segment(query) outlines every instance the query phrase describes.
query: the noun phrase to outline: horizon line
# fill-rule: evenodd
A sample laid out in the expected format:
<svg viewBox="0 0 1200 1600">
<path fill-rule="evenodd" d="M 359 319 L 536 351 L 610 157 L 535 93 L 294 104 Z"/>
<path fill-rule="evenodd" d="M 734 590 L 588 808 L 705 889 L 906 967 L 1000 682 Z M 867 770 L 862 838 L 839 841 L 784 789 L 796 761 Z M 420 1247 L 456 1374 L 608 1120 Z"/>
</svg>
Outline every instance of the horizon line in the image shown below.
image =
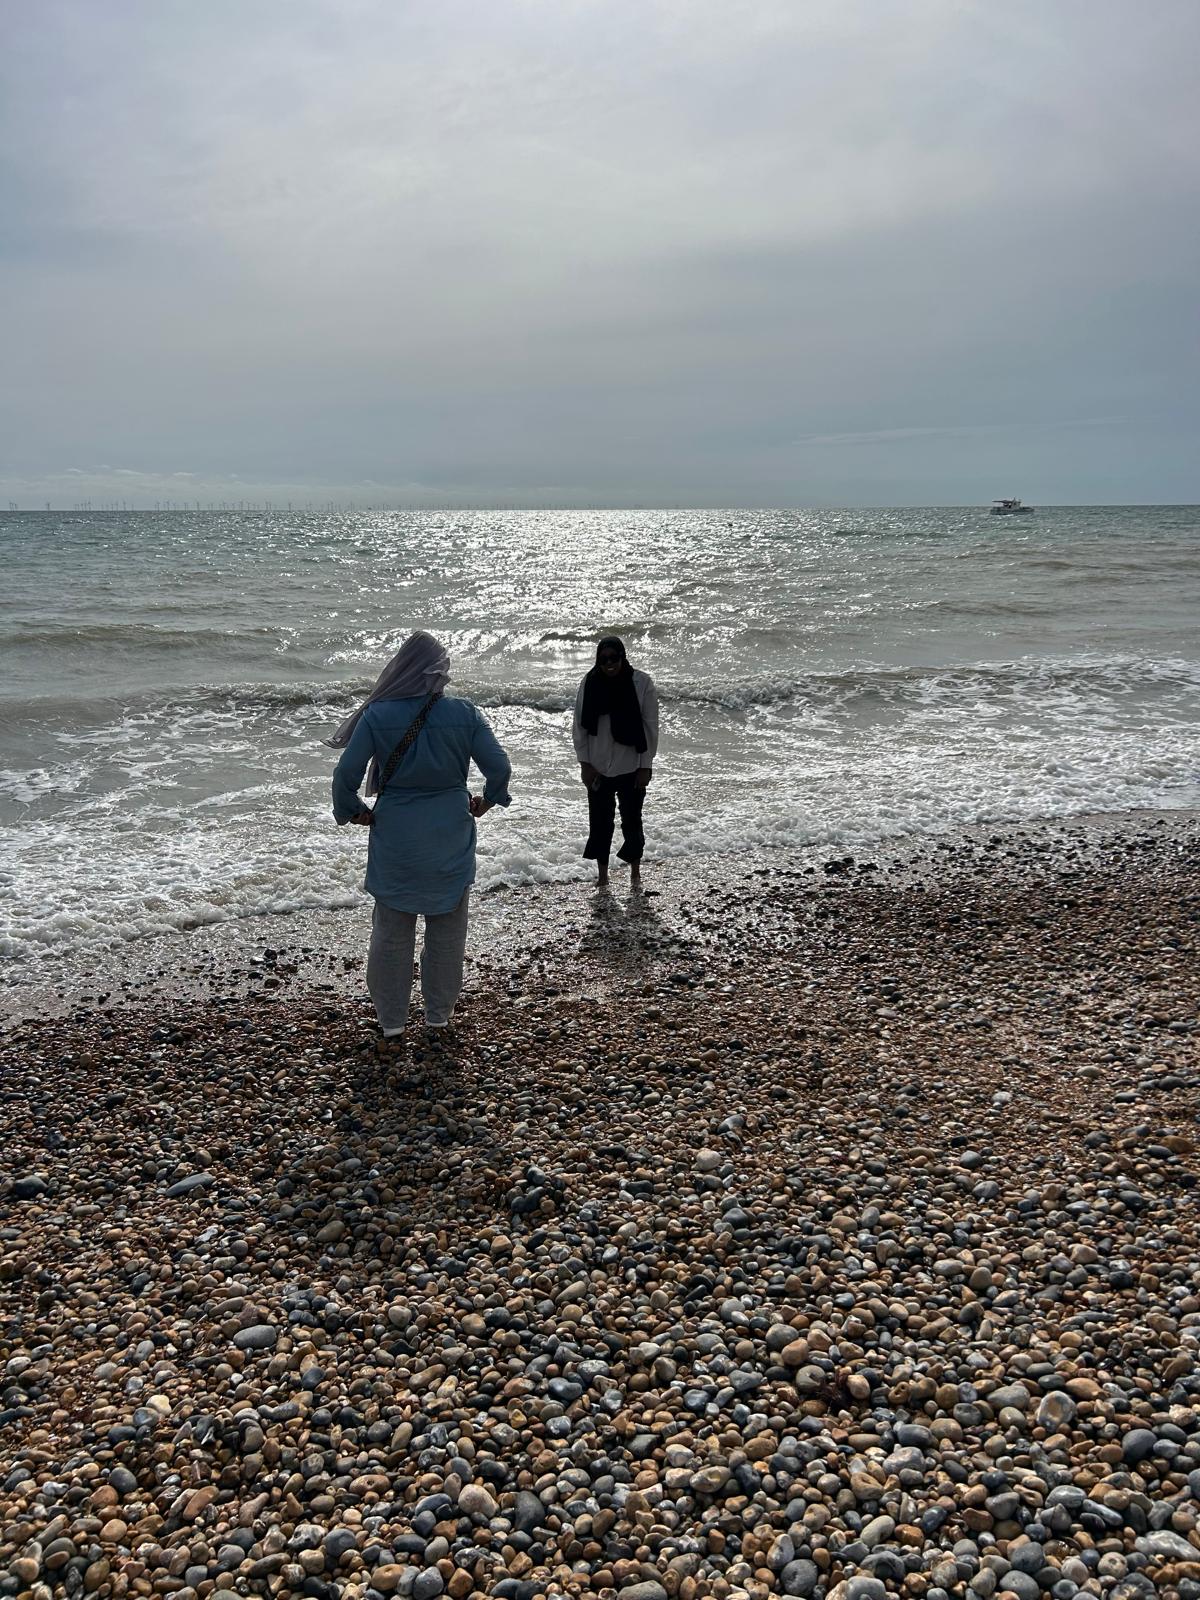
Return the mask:
<svg viewBox="0 0 1200 1600">
<path fill-rule="evenodd" d="M 5 515 L 44 515 L 201 514 L 218 511 L 246 514 L 296 515 L 335 512 L 371 512 L 387 514 L 418 512 L 657 511 L 703 511 L 720 513 L 879 510 L 988 510 L 994 501 L 914 501 L 776 503 L 640 502 L 623 504 L 607 502 L 471 502 L 370 504 L 352 501 L 290 501 L 284 504 L 268 500 L 232 502 L 217 501 L 146 504 L 76 503 L 72 505 L 20 505 L 10 500 Z M 1028 510 L 1185 508 L 1200 505 L 1200 499 L 1119 501 L 1041 500 L 1028 506 Z"/>
</svg>

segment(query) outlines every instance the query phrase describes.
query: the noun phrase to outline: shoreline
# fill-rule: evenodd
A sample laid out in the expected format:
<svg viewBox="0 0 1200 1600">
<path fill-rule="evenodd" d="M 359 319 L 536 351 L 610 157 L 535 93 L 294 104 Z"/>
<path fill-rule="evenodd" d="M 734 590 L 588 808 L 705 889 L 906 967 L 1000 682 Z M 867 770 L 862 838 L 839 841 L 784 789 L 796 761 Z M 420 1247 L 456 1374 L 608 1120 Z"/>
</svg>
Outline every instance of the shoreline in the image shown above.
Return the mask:
<svg viewBox="0 0 1200 1600">
<path fill-rule="evenodd" d="M 265 978 L 278 999 L 306 993 L 315 986 L 323 994 L 360 997 L 371 913 L 365 892 L 359 905 L 337 909 L 304 909 L 225 921 L 94 950 L 49 955 L 32 962 L 8 961 L 0 994 L 0 1033 L 24 1019 L 60 1017 L 85 1006 L 154 1006 L 165 1000 L 200 1000 L 217 991 L 232 995 L 261 992 Z M 864 865 L 893 881 L 919 882 L 986 866 L 998 850 L 1016 850 L 1018 867 L 1039 871 L 1056 861 L 1102 858 L 1131 838 L 1156 841 L 1165 835 L 1175 848 L 1200 851 L 1200 810 L 1180 809 L 1079 815 L 1020 824 L 983 823 L 947 834 L 919 835 L 851 847 L 816 845 L 800 851 L 762 850 L 734 855 L 646 858 L 646 895 L 626 931 L 635 943 L 653 946 L 692 936 L 686 908 L 694 900 L 719 893 L 735 908 L 738 927 L 752 917 L 753 898 L 766 887 L 804 875 L 839 883 L 855 878 Z M 598 942 L 584 937 L 598 912 L 594 883 L 572 880 L 493 888 L 473 895 L 467 951 L 467 989 L 481 975 L 524 960 L 530 945 L 540 954 L 556 939 L 564 951 Z M 628 895 L 617 862 L 607 921 L 617 935 Z M 848 859 L 855 865 L 847 875 L 835 865 Z"/>
</svg>

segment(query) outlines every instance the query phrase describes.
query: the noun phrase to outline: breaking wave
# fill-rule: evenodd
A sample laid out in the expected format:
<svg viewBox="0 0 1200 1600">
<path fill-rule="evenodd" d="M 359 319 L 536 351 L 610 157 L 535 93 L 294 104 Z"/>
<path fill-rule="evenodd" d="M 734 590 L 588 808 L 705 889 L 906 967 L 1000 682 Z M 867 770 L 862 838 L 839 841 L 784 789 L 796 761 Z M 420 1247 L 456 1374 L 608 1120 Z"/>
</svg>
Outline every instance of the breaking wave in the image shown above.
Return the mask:
<svg viewBox="0 0 1200 1600">
<path fill-rule="evenodd" d="M 689 683 L 659 679 L 656 686 L 661 704 L 715 708 L 732 712 L 797 704 L 840 705 L 865 697 L 876 703 L 903 703 L 937 698 L 984 698 L 1067 691 L 1104 697 L 1139 693 L 1200 691 L 1200 663 L 1178 658 L 1096 655 L 1066 660 L 1030 659 L 983 664 L 894 668 L 866 666 L 856 671 L 744 677 L 716 683 Z M 253 721 L 291 713 L 340 717 L 364 699 L 371 685 L 358 681 L 272 683 L 250 682 L 92 698 L 44 696 L 0 706 L 0 732 L 33 726 L 86 725 L 168 711 L 183 718 L 209 714 Z M 487 710 L 524 709 L 560 715 L 573 709 L 577 684 L 502 684 L 467 680 L 449 689 Z"/>
</svg>

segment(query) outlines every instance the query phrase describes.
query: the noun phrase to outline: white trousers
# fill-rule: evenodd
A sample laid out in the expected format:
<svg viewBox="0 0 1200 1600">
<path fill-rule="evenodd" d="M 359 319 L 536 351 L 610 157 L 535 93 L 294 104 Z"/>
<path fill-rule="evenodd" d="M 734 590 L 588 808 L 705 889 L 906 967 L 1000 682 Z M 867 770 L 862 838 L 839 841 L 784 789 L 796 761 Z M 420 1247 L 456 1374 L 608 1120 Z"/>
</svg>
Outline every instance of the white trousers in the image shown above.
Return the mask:
<svg viewBox="0 0 1200 1600">
<path fill-rule="evenodd" d="M 417 914 L 392 909 L 376 900 L 366 972 L 367 984 L 381 1028 L 388 1033 L 402 1031 L 407 1021 L 412 986 Z M 470 891 L 468 887 L 457 906 L 450 913 L 425 916 L 424 942 L 419 961 L 426 1026 L 443 1027 L 448 1021 L 462 986 Z"/>
</svg>

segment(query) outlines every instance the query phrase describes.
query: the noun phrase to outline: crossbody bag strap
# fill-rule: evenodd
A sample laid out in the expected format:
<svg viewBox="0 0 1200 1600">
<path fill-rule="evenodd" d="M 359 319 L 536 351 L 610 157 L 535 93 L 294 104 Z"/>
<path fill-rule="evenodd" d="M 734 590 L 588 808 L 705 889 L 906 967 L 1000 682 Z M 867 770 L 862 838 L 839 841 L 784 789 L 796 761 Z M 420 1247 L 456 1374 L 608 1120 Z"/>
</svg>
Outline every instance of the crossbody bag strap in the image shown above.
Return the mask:
<svg viewBox="0 0 1200 1600">
<path fill-rule="evenodd" d="M 441 691 L 437 691 L 429 697 L 389 756 L 380 773 L 377 793 L 381 797 L 386 785 L 391 779 L 404 755 L 415 741 L 424 725 L 428 715 L 434 705 L 441 697 Z"/>
</svg>

